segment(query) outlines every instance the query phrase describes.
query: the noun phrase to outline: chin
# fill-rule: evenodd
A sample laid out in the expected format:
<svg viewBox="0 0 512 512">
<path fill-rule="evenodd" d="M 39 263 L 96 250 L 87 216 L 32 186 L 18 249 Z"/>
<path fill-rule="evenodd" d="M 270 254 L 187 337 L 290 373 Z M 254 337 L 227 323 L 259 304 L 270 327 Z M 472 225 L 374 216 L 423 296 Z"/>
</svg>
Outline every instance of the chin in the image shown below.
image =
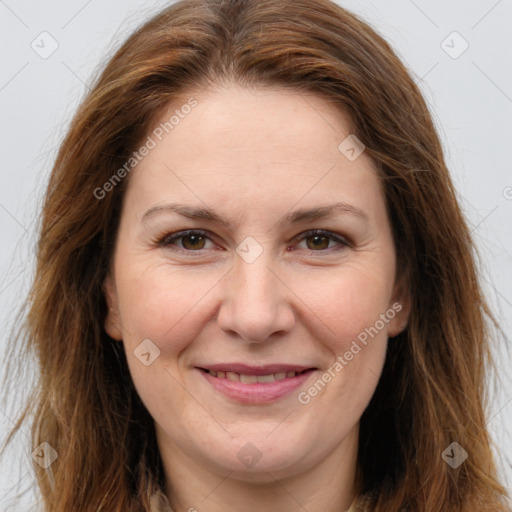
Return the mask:
<svg viewBox="0 0 512 512">
<path fill-rule="evenodd" d="M 295 476 L 308 470 L 309 467 L 313 465 L 314 462 L 305 460 L 306 454 L 298 453 L 295 447 L 293 453 L 283 452 L 268 452 L 262 453 L 260 459 L 252 463 L 246 463 L 242 462 L 237 458 L 233 459 L 232 453 L 227 453 L 225 459 L 226 460 L 216 461 L 218 473 L 229 474 L 229 478 L 235 479 L 243 482 L 264 484 L 267 483 L 275 483 L 275 480 L 280 480 Z"/>
<path fill-rule="evenodd" d="M 212 451 L 203 454 L 210 462 L 217 472 L 230 475 L 230 477 L 242 481 L 257 483 L 269 483 L 279 479 L 290 477 L 305 471 L 316 463 L 316 459 L 321 460 L 321 454 L 316 452 L 313 447 L 301 435 L 299 439 L 288 431 L 283 432 L 284 436 L 276 436 L 272 438 L 273 434 L 267 435 L 272 429 L 259 429 L 258 433 L 253 435 L 249 434 L 233 438 L 229 445 L 224 445 L 226 449 L 217 451 L 212 459 Z"/>
</svg>

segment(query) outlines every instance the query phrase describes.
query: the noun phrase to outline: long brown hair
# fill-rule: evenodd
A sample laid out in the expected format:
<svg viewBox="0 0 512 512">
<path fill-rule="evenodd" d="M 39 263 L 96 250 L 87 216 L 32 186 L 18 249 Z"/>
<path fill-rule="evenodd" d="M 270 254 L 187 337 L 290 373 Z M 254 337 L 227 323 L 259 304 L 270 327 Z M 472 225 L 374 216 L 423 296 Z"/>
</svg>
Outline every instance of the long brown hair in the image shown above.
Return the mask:
<svg viewBox="0 0 512 512">
<path fill-rule="evenodd" d="M 32 448 L 46 441 L 59 456 L 47 470 L 33 464 L 46 511 L 149 511 L 149 495 L 162 483 L 163 475 L 151 418 L 133 387 L 121 343 L 113 343 L 103 329 L 106 307 L 102 286 L 112 255 L 127 176 L 98 199 L 98 190 L 125 164 L 146 136 L 157 113 L 180 95 L 215 82 L 235 81 L 244 85 L 273 85 L 320 94 L 349 115 L 353 130 L 378 165 L 390 214 L 400 273 L 407 277 L 413 304 L 408 327 L 389 345 L 386 362 L 377 390 L 361 420 L 358 468 L 361 485 L 360 505 L 370 511 L 508 511 L 505 492 L 498 482 L 484 413 L 486 372 L 490 367 L 490 315 L 478 283 L 473 245 L 453 188 L 430 113 L 417 86 L 388 44 L 363 21 L 328 0 L 182 0 L 165 9 L 131 36 L 108 63 L 74 117 L 51 174 L 42 215 L 36 269 L 22 341 L 39 363 L 38 383 L 20 423 L 33 415 Z M 465 462 L 455 469 L 443 459 L 442 452 L 455 441 L 470 454 Z"/>
</svg>

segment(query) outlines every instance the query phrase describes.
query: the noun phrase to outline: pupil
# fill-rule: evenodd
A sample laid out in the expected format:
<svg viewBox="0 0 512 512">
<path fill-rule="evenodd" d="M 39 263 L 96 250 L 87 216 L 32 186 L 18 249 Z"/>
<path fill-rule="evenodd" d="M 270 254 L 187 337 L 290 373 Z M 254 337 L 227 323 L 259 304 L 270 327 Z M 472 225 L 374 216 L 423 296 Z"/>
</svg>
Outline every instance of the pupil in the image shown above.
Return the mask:
<svg viewBox="0 0 512 512">
<path fill-rule="evenodd" d="M 185 245 L 191 246 L 192 248 L 196 248 L 200 245 L 204 238 L 200 235 L 188 235 L 188 236 L 184 238 Z"/>
<path fill-rule="evenodd" d="M 309 238 L 313 240 L 312 245 L 316 248 L 324 248 L 326 247 L 325 243 L 327 240 L 327 244 L 328 246 L 328 241 L 327 237 L 320 235 L 316 235 Z"/>
</svg>

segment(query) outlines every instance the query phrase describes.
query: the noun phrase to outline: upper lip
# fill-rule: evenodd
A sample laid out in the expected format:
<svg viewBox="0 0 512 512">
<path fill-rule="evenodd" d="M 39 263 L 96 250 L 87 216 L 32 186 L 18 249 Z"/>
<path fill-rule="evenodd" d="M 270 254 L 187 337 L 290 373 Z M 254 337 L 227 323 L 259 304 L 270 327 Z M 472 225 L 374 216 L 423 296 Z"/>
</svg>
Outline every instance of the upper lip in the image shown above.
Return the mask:
<svg viewBox="0 0 512 512">
<path fill-rule="evenodd" d="M 301 365 L 287 364 L 250 365 L 241 363 L 218 363 L 216 364 L 210 364 L 196 367 L 198 368 L 206 370 L 230 372 L 246 375 L 256 375 L 254 376 L 273 374 L 283 372 L 295 371 L 295 372 L 299 373 L 305 370 L 314 369 L 314 367 Z"/>
</svg>

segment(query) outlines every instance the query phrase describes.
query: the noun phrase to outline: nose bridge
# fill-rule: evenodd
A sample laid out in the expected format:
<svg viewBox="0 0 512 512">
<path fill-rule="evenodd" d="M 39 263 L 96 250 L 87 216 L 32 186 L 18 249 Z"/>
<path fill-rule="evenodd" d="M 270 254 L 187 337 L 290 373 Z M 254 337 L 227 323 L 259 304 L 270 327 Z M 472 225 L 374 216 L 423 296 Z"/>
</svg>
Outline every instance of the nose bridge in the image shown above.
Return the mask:
<svg viewBox="0 0 512 512">
<path fill-rule="evenodd" d="M 241 299 L 245 299 L 247 305 L 252 304 L 252 308 L 263 300 L 270 307 L 270 303 L 275 301 L 278 290 L 276 290 L 276 277 L 270 270 L 270 263 L 269 258 L 261 256 L 258 261 L 251 263 L 247 263 L 240 258 L 235 264 L 233 276 L 233 284 L 236 295 Z"/>
<path fill-rule="evenodd" d="M 271 255 L 264 250 L 254 261 L 246 260 L 242 257 L 236 256 L 233 269 L 226 278 L 223 302 L 219 314 L 219 323 L 222 329 L 236 333 L 245 340 L 252 343 L 262 342 L 270 338 L 274 333 L 286 331 L 292 327 L 294 320 L 294 316 L 289 303 L 289 296 L 284 285 L 271 269 Z"/>
</svg>

